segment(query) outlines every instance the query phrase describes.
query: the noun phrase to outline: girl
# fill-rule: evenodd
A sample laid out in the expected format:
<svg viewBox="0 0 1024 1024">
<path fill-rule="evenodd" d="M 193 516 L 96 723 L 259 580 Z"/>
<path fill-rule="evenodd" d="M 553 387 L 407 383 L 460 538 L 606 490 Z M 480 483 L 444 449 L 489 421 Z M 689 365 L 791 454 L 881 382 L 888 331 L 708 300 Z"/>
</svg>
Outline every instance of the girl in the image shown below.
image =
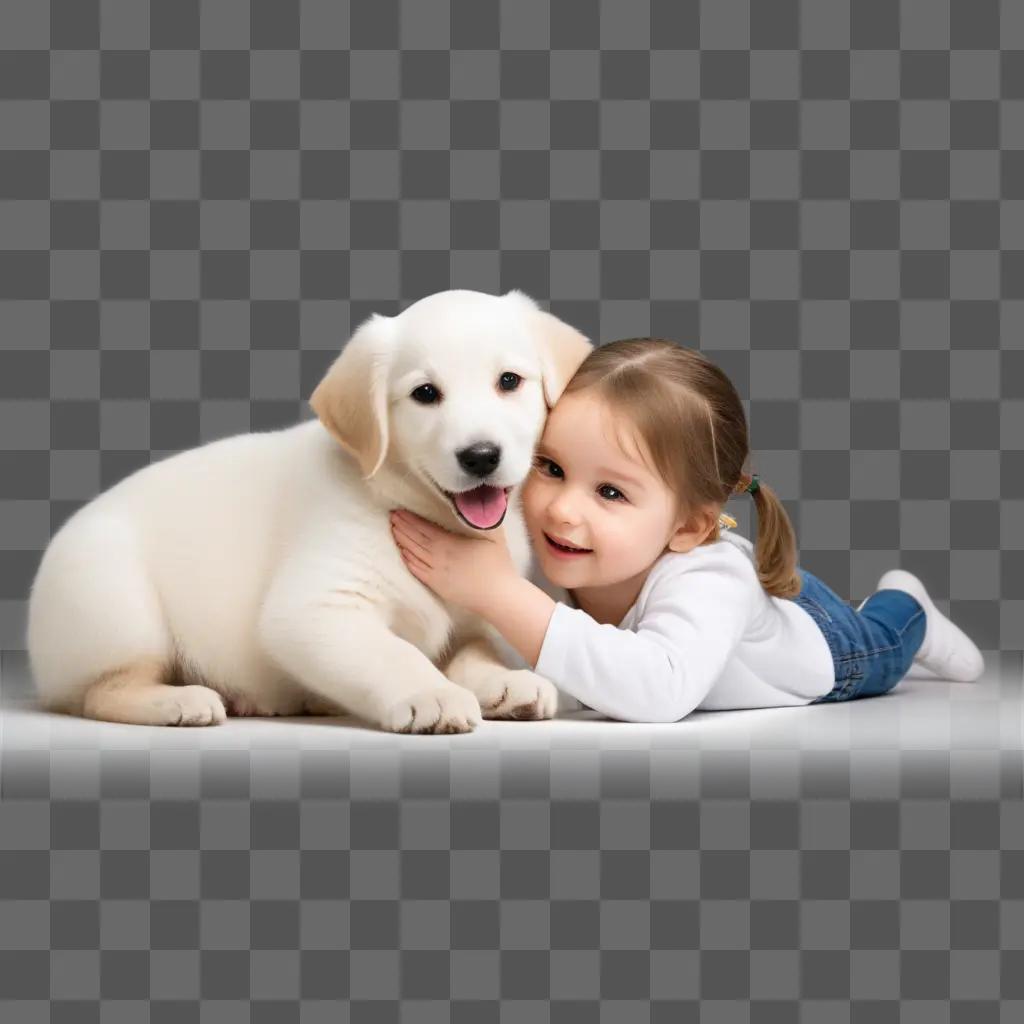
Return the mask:
<svg viewBox="0 0 1024 1024">
<path fill-rule="evenodd" d="M 854 610 L 822 581 L 798 566 L 794 528 L 773 489 L 742 471 L 750 450 L 743 402 L 726 374 L 699 352 L 662 339 L 621 340 L 592 350 L 549 415 L 522 497 L 524 518 L 540 570 L 549 582 L 568 593 L 568 603 L 560 602 L 515 572 L 500 531 L 476 538 L 456 535 L 402 509 L 392 513 L 393 533 L 411 573 L 441 597 L 483 616 L 538 673 L 582 703 L 615 719 L 650 722 L 674 722 L 694 711 L 796 705 L 883 695 L 897 684 L 915 661 L 940 678 L 970 681 L 982 674 L 984 661 L 976 645 L 937 609 L 920 580 L 901 569 L 884 573 L 875 593 Z M 723 508 L 730 495 L 750 491 L 757 510 L 756 545 L 720 529 Z"/>
</svg>

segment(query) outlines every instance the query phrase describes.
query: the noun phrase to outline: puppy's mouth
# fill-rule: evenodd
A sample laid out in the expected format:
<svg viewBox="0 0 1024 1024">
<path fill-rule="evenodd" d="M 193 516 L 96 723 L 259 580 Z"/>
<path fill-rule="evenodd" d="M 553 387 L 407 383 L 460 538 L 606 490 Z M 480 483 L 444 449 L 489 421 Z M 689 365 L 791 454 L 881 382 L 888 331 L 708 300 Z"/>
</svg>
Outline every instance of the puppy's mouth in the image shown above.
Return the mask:
<svg viewBox="0 0 1024 1024">
<path fill-rule="evenodd" d="M 508 496 L 512 487 L 505 488 L 484 484 L 469 490 L 455 493 L 441 489 L 461 519 L 472 528 L 480 530 L 491 530 L 501 525 L 508 508 Z"/>
</svg>

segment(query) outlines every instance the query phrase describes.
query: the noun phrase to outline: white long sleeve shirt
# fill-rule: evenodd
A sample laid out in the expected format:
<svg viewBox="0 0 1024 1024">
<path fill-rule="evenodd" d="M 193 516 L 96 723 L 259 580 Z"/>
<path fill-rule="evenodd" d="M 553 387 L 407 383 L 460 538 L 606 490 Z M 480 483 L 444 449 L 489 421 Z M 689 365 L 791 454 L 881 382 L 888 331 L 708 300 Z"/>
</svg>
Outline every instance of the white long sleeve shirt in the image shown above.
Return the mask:
<svg viewBox="0 0 1024 1024">
<path fill-rule="evenodd" d="M 653 566 L 636 600 L 619 625 L 601 624 L 578 607 L 565 590 L 555 587 L 535 569 L 531 579 L 558 602 L 547 629 L 534 670 L 581 704 L 615 719 L 637 722 L 675 722 L 695 710 L 720 710 L 802 705 L 829 692 L 835 683 L 831 649 L 816 622 L 796 602 L 767 595 L 757 578 L 751 542 L 733 533 L 724 531 L 720 540 L 685 553 L 666 553 Z M 560 701 L 561 711 L 574 706 Z"/>
</svg>

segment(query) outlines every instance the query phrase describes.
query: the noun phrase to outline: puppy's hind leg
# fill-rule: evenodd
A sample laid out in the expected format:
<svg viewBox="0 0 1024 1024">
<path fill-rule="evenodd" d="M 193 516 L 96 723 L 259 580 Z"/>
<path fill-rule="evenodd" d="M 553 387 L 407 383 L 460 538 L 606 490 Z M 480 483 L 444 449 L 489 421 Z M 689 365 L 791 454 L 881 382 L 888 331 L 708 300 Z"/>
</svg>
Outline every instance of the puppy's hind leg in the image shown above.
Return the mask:
<svg viewBox="0 0 1024 1024">
<path fill-rule="evenodd" d="M 223 723 L 227 717 L 224 704 L 219 694 L 211 688 L 200 685 L 170 685 L 163 680 L 167 677 L 167 667 L 160 660 L 141 660 L 106 672 L 91 683 L 84 695 L 82 713 L 84 717 L 119 723 L 164 726 L 210 725 Z"/>
</svg>

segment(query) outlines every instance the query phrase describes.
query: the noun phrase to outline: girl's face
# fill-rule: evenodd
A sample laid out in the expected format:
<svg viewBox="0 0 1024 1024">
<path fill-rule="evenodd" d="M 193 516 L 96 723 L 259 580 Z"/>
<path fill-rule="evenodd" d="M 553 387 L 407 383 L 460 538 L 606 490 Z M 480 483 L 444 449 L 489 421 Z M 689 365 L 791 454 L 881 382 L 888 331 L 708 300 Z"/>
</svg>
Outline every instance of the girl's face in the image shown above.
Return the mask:
<svg viewBox="0 0 1024 1024">
<path fill-rule="evenodd" d="M 645 574 L 671 543 L 672 550 L 689 550 L 707 536 L 683 530 L 677 518 L 677 499 L 664 482 L 637 458 L 626 455 L 616 441 L 607 407 L 586 391 L 564 395 L 550 412 L 522 493 L 524 519 L 542 572 L 551 582 L 566 589 L 608 586 Z M 586 549 L 584 553 L 564 554 L 555 543 Z"/>
</svg>

